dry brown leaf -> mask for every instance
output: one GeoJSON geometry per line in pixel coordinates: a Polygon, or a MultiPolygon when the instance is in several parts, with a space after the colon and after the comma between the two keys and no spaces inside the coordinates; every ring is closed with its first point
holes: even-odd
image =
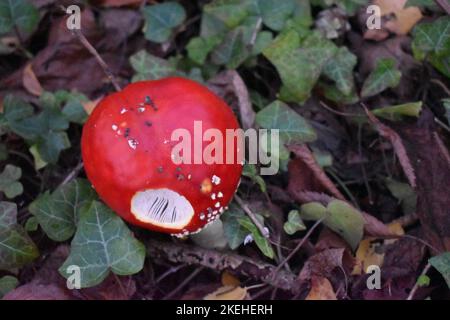
{"type": "Polygon", "coordinates": [[[34,95],[39,97],[43,92],[43,89],[37,77],[32,68],[32,63],[28,63],[24,69],[23,72],[22,79],[23,85],[28,92],[34,95]]]}
{"type": "Polygon", "coordinates": [[[366,108],[365,109],[366,113],[370,121],[375,127],[380,135],[390,141],[399,160],[405,174],[410,184],[414,188],[416,188],[416,178],[415,174],[414,169],[409,158],[402,140],[398,134],[394,130],[387,126],[382,123],[366,108]]]}
{"type": "Polygon", "coordinates": [[[368,266],[372,265],[376,265],[380,267],[382,266],[384,258],[384,253],[376,253],[376,248],[381,246],[381,243],[376,241],[376,238],[370,237],[362,240],[360,243],[355,255],[356,261],[355,267],[352,272],[352,275],[359,275],[363,274],[366,270],[368,266]]]}
{"type": "Polygon", "coordinates": [[[85,111],[88,115],[90,115],[97,105],[103,98],[103,96],[100,97],[94,100],[85,102],[82,102],[83,107],[85,111]]]}
{"type": "Polygon", "coordinates": [[[375,0],[371,3],[380,7],[382,17],[383,16],[389,14],[394,13],[400,10],[402,10],[407,2],[407,0],[375,0]]]}
{"type": "Polygon", "coordinates": [[[299,275],[299,279],[302,281],[310,280],[313,276],[329,277],[332,275],[332,271],[336,268],[343,269],[343,258],[345,250],[343,247],[338,249],[331,249],[325,250],[314,255],[309,258],[304,265],[299,275]]]}
{"type": "Polygon", "coordinates": [[[246,298],[247,294],[247,290],[246,288],[230,286],[223,286],[212,293],[205,296],[203,300],[243,300],[246,298]]]}
{"type": "Polygon", "coordinates": [[[423,17],[421,12],[419,8],[415,7],[409,7],[402,10],[400,10],[395,13],[396,19],[394,20],[390,20],[386,22],[385,27],[390,31],[399,35],[405,35],[409,33],[413,28],[423,17]]]}
{"type": "Polygon", "coordinates": [[[225,286],[240,286],[241,283],[240,283],[239,279],[227,271],[224,271],[222,274],[221,279],[222,285],[225,286]]]}
{"type": "Polygon", "coordinates": [[[305,299],[306,300],[337,300],[337,298],[333,288],[330,282],[327,278],[323,277],[312,276],[311,281],[311,289],[308,295],[305,299]]]}

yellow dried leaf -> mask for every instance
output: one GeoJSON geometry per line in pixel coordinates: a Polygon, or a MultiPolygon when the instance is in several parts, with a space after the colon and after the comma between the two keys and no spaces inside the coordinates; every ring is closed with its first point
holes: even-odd
{"type": "Polygon", "coordinates": [[[43,92],[43,89],[32,68],[32,64],[30,63],[28,64],[27,64],[23,71],[22,77],[22,81],[23,85],[28,92],[36,96],[40,96],[43,92]]]}
{"type": "Polygon", "coordinates": [[[212,293],[205,296],[203,300],[244,300],[247,295],[247,290],[246,288],[230,286],[223,286],[212,293]]]}
{"type": "Polygon", "coordinates": [[[227,271],[224,271],[221,276],[221,281],[223,286],[231,286],[235,287],[240,286],[241,283],[240,283],[239,279],[234,276],[227,271]]]}
{"type": "Polygon", "coordinates": [[[393,13],[397,12],[399,10],[403,9],[405,5],[407,2],[407,0],[374,0],[372,4],[377,5],[380,7],[382,16],[393,13]]]}
{"type": "Polygon", "coordinates": [[[82,104],[84,109],[89,116],[95,108],[98,103],[103,99],[103,96],[102,96],[97,99],[92,101],[83,102],[82,104]]]}
{"type": "Polygon", "coordinates": [[[359,245],[358,249],[356,253],[356,261],[355,266],[352,272],[353,275],[358,275],[362,274],[366,270],[368,266],[373,265],[382,266],[384,258],[384,254],[380,254],[376,252],[376,248],[381,244],[374,242],[375,238],[369,237],[371,238],[366,238],[361,241],[359,245]]]}
{"type": "Polygon", "coordinates": [[[311,279],[311,289],[308,295],[305,299],[306,300],[337,300],[337,298],[333,288],[331,284],[327,278],[314,276],[311,279]]]}

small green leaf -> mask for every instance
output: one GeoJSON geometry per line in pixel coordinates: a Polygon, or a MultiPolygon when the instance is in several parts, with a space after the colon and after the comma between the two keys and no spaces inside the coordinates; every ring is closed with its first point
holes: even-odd
{"type": "Polygon", "coordinates": [[[301,206],[301,218],[308,220],[319,220],[324,218],[323,223],[332,230],[342,236],[349,244],[354,251],[356,249],[363,235],[364,220],[361,213],[346,202],[339,200],[332,200],[326,207],[319,203],[314,202],[305,204],[301,206]]]}
{"type": "Polygon", "coordinates": [[[84,124],[88,117],[88,115],[80,101],[72,99],[68,101],[65,105],[62,110],[63,115],[65,116],[68,121],[79,124],[84,124]]]}
{"type": "Polygon", "coordinates": [[[216,0],[207,4],[203,7],[204,13],[208,15],[214,19],[222,23],[227,27],[231,29],[237,26],[247,17],[248,13],[248,8],[247,1],[237,0],[216,0]]]}
{"type": "Polygon", "coordinates": [[[18,180],[22,177],[22,172],[21,168],[15,166],[10,164],[7,164],[4,169],[2,173],[0,173],[0,191],[5,193],[6,197],[10,199],[14,198],[19,195],[23,194],[23,186],[18,180]]]}
{"type": "Polygon", "coordinates": [[[284,103],[280,101],[274,101],[256,114],[256,123],[263,128],[268,129],[278,129],[279,131],[281,141],[286,144],[311,142],[316,140],[317,136],[314,130],[308,122],[301,116],[290,108],[284,103]]]}
{"type": "Polygon", "coordinates": [[[0,279],[0,299],[8,293],[13,290],[18,286],[19,282],[17,278],[12,276],[11,276],[8,275],[1,278],[0,279]]]}
{"type": "Polygon", "coordinates": [[[39,224],[39,223],[36,217],[32,216],[26,221],[25,226],[25,230],[28,232],[33,232],[38,230],[39,224]]]}
{"type": "Polygon", "coordinates": [[[36,144],[35,144],[29,148],[29,152],[32,154],[34,161],[35,169],[38,170],[42,169],[43,168],[49,164],[41,158],[43,157],[40,155],[36,144]]]}
{"type": "Polygon", "coordinates": [[[45,232],[52,240],[59,241],[64,241],[68,239],[74,234],[81,209],[95,199],[96,195],[89,182],[84,179],[76,179],[57,189],[51,194],[47,192],[41,195],[29,205],[29,211],[34,215],[45,232]]]}
{"type": "Polygon", "coordinates": [[[355,55],[350,52],[346,47],[340,47],[333,58],[328,61],[324,67],[324,75],[326,76],[335,82],[336,86],[341,92],[344,96],[350,95],[354,89],[354,85],[353,70],[357,63],[357,59],[355,55]]]}
{"type": "Polygon", "coordinates": [[[200,65],[204,63],[208,55],[222,40],[220,36],[211,36],[206,38],[198,37],[192,38],[186,47],[189,58],[193,61],[200,65]]]}
{"type": "Polygon", "coordinates": [[[108,276],[111,271],[118,275],[132,275],[142,270],[145,257],[145,248],[143,244],[136,239],[121,218],[100,202],[93,201],[89,207],[82,211],[75,236],[71,244],[71,251],[70,255],[59,270],[64,277],[69,277],[68,267],[74,265],[79,267],[81,272],[81,287],[83,288],[95,286],[100,283],[108,276]]]}
{"type": "Polygon", "coordinates": [[[276,31],[282,30],[288,18],[293,14],[296,7],[296,0],[285,0],[281,1],[273,0],[253,0],[252,6],[250,7],[251,13],[261,17],[265,25],[270,28],[276,31]]]}
{"type": "Polygon", "coordinates": [[[301,231],[306,230],[306,227],[300,217],[298,210],[293,210],[289,212],[288,216],[288,220],[284,225],[284,229],[287,234],[292,235],[296,233],[297,231],[301,231]]]}
{"type": "Polygon", "coordinates": [[[280,99],[289,102],[295,102],[304,103],[310,96],[311,92],[319,78],[326,63],[335,55],[337,48],[334,43],[322,36],[320,32],[312,32],[304,37],[301,37],[297,31],[291,30],[279,35],[263,52],[263,53],[277,69],[283,83],[283,87],[280,93],[280,99]]]}
{"type": "Polygon", "coordinates": [[[416,26],[413,31],[413,40],[412,47],[415,58],[419,60],[427,59],[431,64],[448,77],[450,77],[450,17],[446,16],[438,19],[430,23],[422,23],[416,26]]]}
{"type": "Polygon", "coordinates": [[[429,259],[429,263],[438,271],[439,271],[445,280],[449,288],[450,288],[450,252],[446,252],[438,256],[433,257],[429,259]]]}
{"type": "Polygon", "coordinates": [[[383,118],[393,121],[398,121],[404,119],[404,117],[418,117],[422,109],[422,102],[415,102],[413,103],[408,103],[394,106],[390,106],[376,109],[372,110],[372,113],[383,118]]]}
{"type": "Polygon", "coordinates": [[[39,139],[37,143],[37,150],[43,161],[54,164],[58,161],[61,152],[66,149],[70,148],[71,144],[66,132],[62,131],[61,132],[55,131],[49,131],[46,137],[39,139]]]}
{"type": "Polygon", "coordinates": [[[365,81],[361,93],[361,97],[370,97],[382,92],[388,88],[395,88],[399,84],[401,77],[401,72],[397,70],[395,64],[395,60],[388,58],[383,59],[379,59],[374,70],[370,73],[368,77],[365,81]]]}
{"type": "Polygon", "coordinates": [[[387,187],[394,197],[401,203],[404,214],[413,214],[416,210],[417,197],[416,193],[412,187],[407,183],[403,183],[389,178],[385,180],[385,182],[387,187]]]}
{"type": "Polygon", "coordinates": [[[427,287],[429,286],[431,281],[429,277],[426,275],[420,275],[418,279],[417,278],[417,283],[419,287],[427,287]]]}
{"type": "Polygon", "coordinates": [[[135,54],[130,57],[130,62],[132,67],[136,73],[132,78],[132,82],[140,81],[145,80],[154,80],[162,78],[176,74],[176,68],[172,64],[165,60],[147,53],[144,49],[135,54]]]}
{"type": "Polygon", "coordinates": [[[146,39],[155,42],[162,43],[168,41],[174,28],[180,25],[186,19],[186,13],[182,5],[176,2],[167,2],[144,7],[143,14],[146,21],[145,34],[146,39]]]}
{"type": "Polygon", "coordinates": [[[265,193],[267,189],[264,179],[257,173],[256,166],[253,164],[245,164],[242,173],[242,175],[247,177],[251,179],[253,182],[258,184],[260,188],[261,191],[265,193]]]}
{"type": "Polygon", "coordinates": [[[248,234],[248,230],[239,223],[239,219],[245,217],[245,215],[241,208],[231,202],[228,210],[221,215],[221,219],[223,223],[224,232],[228,242],[229,247],[233,250],[237,249],[244,241],[245,238],[248,234]]]}
{"type": "Polygon", "coordinates": [[[8,202],[0,202],[0,270],[9,270],[21,267],[37,258],[39,254],[38,249],[22,227],[17,224],[17,208],[16,204],[8,202]]]}
{"type": "Polygon", "coordinates": [[[22,33],[30,33],[34,30],[37,25],[39,21],[39,12],[34,5],[25,0],[0,0],[0,35],[7,33],[11,31],[16,28],[22,33]]]}
{"type": "Polygon", "coordinates": [[[238,219],[238,220],[241,225],[250,232],[253,238],[253,239],[258,247],[264,255],[271,259],[273,259],[275,254],[273,249],[267,238],[264,237],[260,232],[256,226],[247,216],[238,219]]]}
{"type": "Polygon", "coordinates": [[[229,69],[235,69],[242,63],[250,56],[250,51],[244,40],[244,32],[243,28],[236,28],[229,32],[225,37],[222,43],[213,51],[211,56],[212,62],[218,65],[225,65],[229,69]]]}

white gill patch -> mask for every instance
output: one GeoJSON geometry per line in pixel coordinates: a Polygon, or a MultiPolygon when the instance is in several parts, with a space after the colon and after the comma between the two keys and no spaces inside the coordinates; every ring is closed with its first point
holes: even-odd
{"type": "Polygon", "coordinates": [[[194,209],[188,200],[183,196],[169,189],[149,189],[144,191],[138,191],[133,197],[131,201],[131,211],[138,220],[158,226],[168,228],[177,229],[181,229],[187,225],[191,220],[194,214],[194,209]]]}

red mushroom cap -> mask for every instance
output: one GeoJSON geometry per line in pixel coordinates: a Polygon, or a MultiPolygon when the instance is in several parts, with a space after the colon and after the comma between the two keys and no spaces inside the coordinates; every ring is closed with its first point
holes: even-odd
{"type": "MultiPolygon", "coordinates": [[[[173,130],[182,128],[189,131],[194,145],[194,121],[201,121],[203,132],[211,128],[218,129],[226,138],[226,129],[239,129],[239,125],[232,111],[228,105],[205,87],[196,82],[184,78],[172,77],[159,80],[137,82],[129,85],[120,92],[109,95],[98,104],[84,126],[81,147],[86,174],[103,201],[128,222],[152,230],[174,234],[181,236],[200,231],[204,226],[218,218],[232,198],[237,188],[242,170],[242,164],[235,160],[232,164],[205,164],[203,160],[201,164],[176,164],[173,160],[173,147],[180,142],[171,140],[173,130]]],[[[234,150],[224,150],[223,154],[231,152],[237,155],[238,143],[234,140],[234,150]]],[[[202,151],[210,142],[201,140],[202,151]]]]}

